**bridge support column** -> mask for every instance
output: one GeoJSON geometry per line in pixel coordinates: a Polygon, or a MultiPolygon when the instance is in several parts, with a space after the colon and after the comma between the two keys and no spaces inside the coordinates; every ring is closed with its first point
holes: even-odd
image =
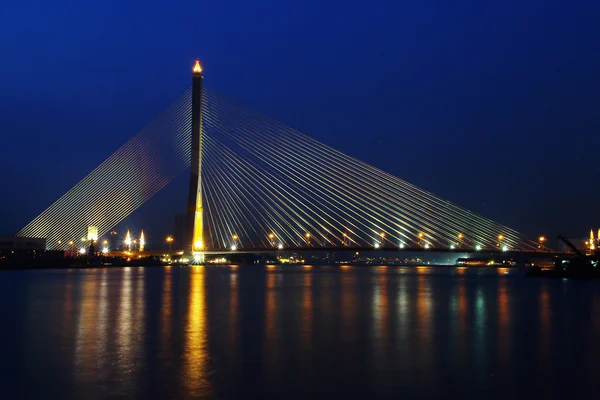
{"type": "Polygon", "coordinates": [[[186,213],[186,232],[184,240],[186,253],[190,254],[196,258],[204,260],[204,256],[203,251],[206,245],[204,241],[203,228],[202,182],[202,83],[203,77],[201,65],[197,60],[193,70],[192,81],[192,117],[191,157],[190,180],[186,213]]]}

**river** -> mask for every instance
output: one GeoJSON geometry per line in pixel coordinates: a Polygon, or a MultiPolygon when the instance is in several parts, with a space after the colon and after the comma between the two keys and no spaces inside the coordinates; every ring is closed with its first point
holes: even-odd
{"type": "Polygon", "coordinates": [[[291,266],[271,268],[264,266],[218,266],[174,267],[0,271],[0,392],[5,399],[30,398],[82,399],[313,398],[593,398],[600,394],[600,283],[524,277],[521,270],[488,268],[291,266]]]}

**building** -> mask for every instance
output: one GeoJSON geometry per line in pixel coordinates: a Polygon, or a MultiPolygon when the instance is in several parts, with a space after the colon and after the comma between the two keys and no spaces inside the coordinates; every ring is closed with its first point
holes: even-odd
{"type": "Polygon", "coordinates": [[[11,236],[9,237],[0,237],[0,251],[25,251],[30,250],[41,251],[45,251],[46,247],[46,238],[39,238],[19,237],[11,236]]]}

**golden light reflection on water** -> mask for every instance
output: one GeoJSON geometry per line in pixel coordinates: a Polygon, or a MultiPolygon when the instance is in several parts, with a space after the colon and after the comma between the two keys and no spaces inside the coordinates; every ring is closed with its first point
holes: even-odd
{"type": "Polygon", "coordinates": [[[75,356],[76,365],[81,367],[79,371],[84,377],[92,372],[88,369],[95,360],[96,356],[95,341],[98,339],[96,335],[97,315],[97,301],[98,285],[93,276],[97,274],[98,270],[83,271],[83,279],[81,304],[79,308],[79,314],[77,318],[77,326],[75,356]]]}
{"type": "Polygon", "coordinates": [[[110,365],[111,360],[106,350],[109,333],[110,318],[109,311],[108,280],[108,271],[104,268],[101,273],[100,294],[98,305],[97,331],[99,359],[98,364],[102,367],[106,365],[110,365]]]}
{"type": "Polygon", "coordinates": [[[276,302],[277,300],[276,283],[277,275],[273,273],[266,273],[265,304],[265,331],[263,348],[265,352],[265,358],[267,361],[265,366],[268,370],[274,367],[276,362],[278,342],[277,331],[277,306],[276,302]]]}
{"type": "Polygon", "coordinates": [[[144,272],[143,268],[133,268],[129,267],[123,269],[123,274],[120,284],[121,284],[116,331],[116,340],[117,358],[115,368],[117,374],[125,374],[131,372],[139,362],[142,356],[143,346],[143,333],[145,324],[144,291],[144,272]]]}
{"type": "Polygon", "coordinates": [[[304,349],[310,349],[312,341],[313,327],[313,297],[312,293],[313,275],[309,273],[310,274],[304,274],[303,279],[302,308],[302,313],[301,340],[304,349]]]}
{"type": "Polygon", "coordinates": [[[118,348],[120,349],[118,353],[120,359],[119,361],[121,365],[127,362],[128,358],[128,349],[130,349],[132,324],[132,276],[132,268],[123,268],[123,276],[121,282],[121,287],[117,325],[117,338],[116,343],[118,348]]]}
{"type": "Polygon", "coordinates": [[[421,354],[421,361],[426,365],[430,364],[433,356],[431,345],[432,343],[432,301],[430,283],[430,279],[425,276],[421,275],[417,277],[417,293],[416,304],[417,314],[416,318],[417,328],[417,340],[422,351],[421,354]]]}
{"type": "Polygon", "coordinates": [[[183,365],[183,380],[190,396],[197,398],[204,397],[210,394],[212,387],[211,381],[207,378],[209,374],[208,367],[207,320],[206,315],[205,280],[205,271],[203,266],[194,266],[190,272],[188,304],[185,333],[185,343],[183,365]]]}
{"type": "Polygon", "coordinates": [[[468,302],[467,295],[466,282],[464,278],[461,278],[458,283],[457,298],[457,311],[458,315],[457,317],[458,323],[457,336],[459,341],[458,350],[459,355],[465,355],[469,341],[468,334],[468,302]]]}
{"type": "Polygon", "coordinates": [[[498,292],[498,341],[499,339],[498,347],[498,351],[500,362],[506,366],[510,343],[510,334],[509,330],[510,322],[510,308],[508,292],[508,283],[507,279],[502,279],[499,281],[498,292]]]}
{"type": "Polygon", "coordinates": [[[549,368],[550,359],[549,355],[551,352],[550,346],[551,340],[551,310],[549,286],[548,281],[544,281],[539,294],[539,312],[538,310],[539,318],[539,346],[540,362],[545,368],[549,368]]]}
{"type": "Polygon", "coordinates": [[[373,330],[372,334],[373,348],[373,355],[378,362],[375,363],[373,370],[373,379],[377,380],[382,370],[387,368],[390,365],[381,361],[387,359],[386,354],[390,349],[390,334],[388,296],[388,275],[385,270],[381,273],[382,268],[379,268],[380,272],[373,275],[374,285],[371,301],[372,305],[373,330]]]}
{"type": "Polygon", "coordinates": [[[343,336],[351,342],[357,335],[356,322],[355,318],[358,313],[358,301],[357,296],[358,294],[356,289],[357,277],[355,273],[345,273],[340,275],[341,283],[341,316],[343,336]]]}
{"type": "MultiPolygon", "coordinates": [[[[64,335],[65,340],[69,337],[69,333],[71,329],[73,313],[73,284],[72,282],[73,278],[68,274],[65,284],[64,297],[63,303],[64,305],[64,309],[61,315],[61,323],[62,327],[61,331],[64,335]]],[[[67,271],[70,272],[70,270],[67,271]]]]}
{"type": "Polygon", "coordinates": [[[372,314],[374,319],[375,337],[380,338],[387,332],[388,328],[389,311],[388,302],[388,275],[384,273],[385,274],[380,274],[374,275],[375,285],[372,298],[372,314]]]}
{"type": "Polygon", "coordinates": [[[165,266],[164,270],[163,279],[161,313],[161,344],[163,351],[168,352],[172,351],[170,337],[171,339],[172,321],[172,310],[173,306],[172,291],[172,272],[170,266],[165,266]]]}
{"type": "Polygon", "coordinates": [[[231,322],[229,329],[229,336],[230,346],[233,346],[236,341],[236,337],[238,332],[239,326],[239,315],[238,311],[239,307],[239,299],[238,278],[238,274],[235,267],[233,270],[230,274],[229,278],[230,282],[229,313],[229,319],[231,322]]]}

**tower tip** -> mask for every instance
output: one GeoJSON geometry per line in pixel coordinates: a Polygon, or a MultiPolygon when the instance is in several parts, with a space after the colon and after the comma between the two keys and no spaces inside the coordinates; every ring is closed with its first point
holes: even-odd
{"type": "Polygon", "coordinates": [[[198,59],[197,61],[196,59],[195,64],[193,69],[193,73],[195,74],[199,74],[202,73],[202,68],[198,59]]]}

